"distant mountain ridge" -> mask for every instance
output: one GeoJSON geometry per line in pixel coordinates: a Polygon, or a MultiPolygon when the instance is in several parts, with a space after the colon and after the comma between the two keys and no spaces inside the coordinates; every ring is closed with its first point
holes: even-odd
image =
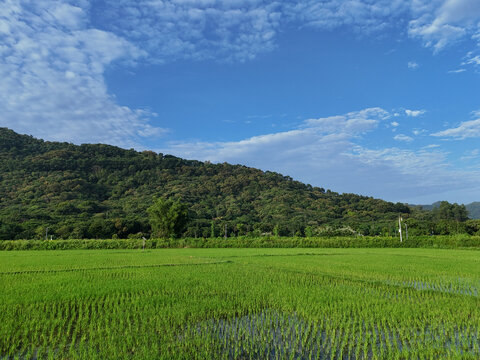
{"type": "MultiPolygon", "coordinates": [[[[465,205],[466,208],[470,219],[480,219],[480,202],[473,202],[465,205]]],[[[423,209],[428,210],[433,210],[434,208],[438,208],[440,205],[441,201],[438,201],[434,203],[429,205],[420,205],[423,209]]]]}
{"type": "Polygon", "coordinates": [[[472,219],[480,219],[480,202],[473,202],[465,205],[467,209],[469,216],[472,219]]]}

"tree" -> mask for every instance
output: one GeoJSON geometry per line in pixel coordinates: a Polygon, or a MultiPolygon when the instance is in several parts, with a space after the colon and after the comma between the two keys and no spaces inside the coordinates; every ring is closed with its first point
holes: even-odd
{"type": "Polygon", "coordinates": [[[178,200],[174,201],[171,199],[157,198],[152,206],[148,208],[148,212],[152,229],[152,236],[163,238],[175,238],[180,237],[188,221],[188,209],[186,205],[179,202],[178,200]]]}
{"type": "Polygon", "coordinates": [[[279,237],[279,232],[280,232],[278,224],[276,224],[273,229],[273,233],[275,237],[279,237]]]}
{"type": "Polygon", "coordinates": [[[309,225],[305,229],[305,236],[309,238],[312,237],[313,237],[313,227],[309,225]]]}
{"type": "Polygon", "coordinates": [[[442,201],[437,209],[436,207],[433,212],[436,216],[438,220],[447,220],[466,221],[468,218],[468,213],[466,209],[465,205],[459,205],[456,203],[452,204],[446,201],[442,201]]]}

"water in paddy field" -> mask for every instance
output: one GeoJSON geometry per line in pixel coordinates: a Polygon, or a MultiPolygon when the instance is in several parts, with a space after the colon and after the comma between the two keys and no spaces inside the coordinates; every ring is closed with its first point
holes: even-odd
{"type": "Polygon", "coordinates": [[[407,281],[399,282],[392,281],[384,282],[388,285],[407,287],[417,290],[431,291],[463,295],[478,297],[480,296],[480,283],[476,286],[468,283],[464,283],[461,279],[457,279],[459,280],[452,283],[445,283],[439,282],[437,283],[418,280],[407,281]]]}
{"type": "Polygon", "coordinates": [[[456,328],[452,331],[431,328],[417,329],[399,329],[381,324],[370,325],[363,323],[357,327],[353,326],[334,326],[325,318],[318,322],[308,321],[295,314],[288,315],[272,310],[265,310],[259,313],[250,314],[229,319],[212,319],[201,323],[194,328],[188,329],[182,337],[185,341],[187,337],[200,337],[212,343],[215,350],[215,357],[221,359],[294,359],[298,360],[309,359],[364,359],[393,358],[399,354],[413,359],[418,350],[429,352],[438,350],[443,354],[454,354],[468,358],[480,359],[480,343],[479,328],[456,328]]]}

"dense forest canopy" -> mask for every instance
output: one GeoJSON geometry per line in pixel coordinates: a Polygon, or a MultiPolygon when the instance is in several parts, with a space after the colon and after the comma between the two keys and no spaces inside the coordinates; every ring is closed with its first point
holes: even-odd
{"type": "Polygon", "coordinates": [[[147,210],[159,197],[180,202],[188,207],[189,221],[181,236],[198,237],[252,235],[271,233],[279,236],[364,235],[395,235],[397,218],[401,214],[409,226],[411,233],[427,234],[434,233],[478,232],[478,222],[467,220],[466,206],[446,203],[431,211],[354,194],[342,194],[298,182],[287,176],[244,166],[184,160],[176,157],[147,151],[139,152],[101,144],[84,144],[79,146],[68,143],[49,142],[18,134],[6,128],[0,128],[0,239],[43,238],[47,235],[56,238],[120,238],[150,236],[151,230],[147,210]]]}

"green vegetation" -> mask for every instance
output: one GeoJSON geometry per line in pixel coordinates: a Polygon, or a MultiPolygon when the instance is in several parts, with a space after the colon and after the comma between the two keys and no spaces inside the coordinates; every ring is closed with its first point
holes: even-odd
{"type": "MultiPolygon", "coordinates": [[[[266,236],[258,237],[206,238],[183,238],[179,239],[169,238],[150,239],[145,241],[145,248],[149,249],[170,248],[441,248],[445,249],[480,248],[480,236],[450,235],[439,235],[435,236],[420,236],[410,237],[401,242],[398,237],[340,237],[336,236],[320,237],[298,237],[294,238],[266,236]]],[[[78,240],[69,239],[67,240],[24,240],[0,241],[0,250],[58,250],[103,249],[143,249],[144,241],[137,239],[86,239],[78,240]]]]}
{"type": "Polygon", "coordinates": [[[478,251],[417,249],[170,249],[160,250],[0,252],[0,358],[139,359],[371,359],[478,359],[480,355],[480,271],[478,251]]]}
{"type": "Polygon", "coordinates": [[[176,238],[180,237],[188,221],[188,210],[186,204],[181,204],[178,200],[176,201],[169,199],[157,198],[151,207],[147,209],[147,211],[150,217],[150,223],[152,227],[152,236],[163,238],[176,238]]]}
{"type": "Polygon", "coordinates": [[[304,184],[276,173],[235,165],[190,161],[149,151],[139,152],[106,145],[75,145],[66,143],[46,142],[0,127],[0,240],[52,238],[56,239],[111,238],[147,238],[153,233],[147,210],[152,206],[155,198],[171,199],[186,205],[189,211],[189,222],[182,232],[175,230],[175,236],[196,237],[237,236],[271,234],[278,236],[325,236],[372,235],[393,236],[397,233],[396,220],[401,213],[412,235],[449,234],[480,234],[480,221],[465,221],[465,207],[455,204],[448,204],[449,211],[432,212],[354,194],[341,194],[304,184]]]}

